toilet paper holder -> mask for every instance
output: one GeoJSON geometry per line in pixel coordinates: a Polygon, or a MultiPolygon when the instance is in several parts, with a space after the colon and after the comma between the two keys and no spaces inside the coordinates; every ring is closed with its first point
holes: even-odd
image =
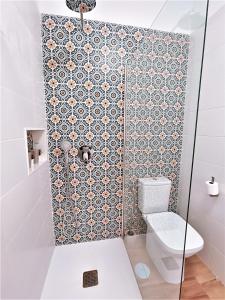
{"type": "Polygon", "coordinates": [[[208,195],[214,197],[219,195],[219,187],[218,182],[215,181],[215,177],[212,176],[211,180],[210,181],[206,181],[206,183],[208,195]]]}
{"type": "Polygon", "coordinates": [[[78,156],[82,162],[83,161],[86,164],[90,161],[93,154],[93,150],[91,146],[85,145],[81,146],[78,150],[78,156]]]}
{"type": "Polygon", "coordinates": [[[209,181],[209,184],[214,184],[215,180],[215,177],[212,176],[211,179],[211,181],[209,181]]]}

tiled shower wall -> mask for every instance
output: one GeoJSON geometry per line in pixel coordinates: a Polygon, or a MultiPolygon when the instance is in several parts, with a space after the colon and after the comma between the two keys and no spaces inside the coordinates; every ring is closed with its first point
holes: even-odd
{"type": "MultiPolygon", "coordinates": [[[[149,110],[159,126],[161,121],[166,130],[164,139],[150,123],[148,135],[158,136],[157,141],[151,140],[157,150],[151,158],[155,162],[154,170],[160,167],[158,171],[152,172],[150,166],[146,175],[157,174],[164,169],[162,160],[167,166],[171,165],[170,171],[161,172],[174,180],[171,207],[176,210],[176,185],[179,168],[179,151],[181,147],[182,121],[182,111],[184,95],[188,43],[188,38],[184,35],[165,33],[151,30],[95,21],[85,21],[84,30],[81,30],[79,20],[60,16],[43,15],[42,21],[43,43],[43,53],[49,144],[49,151],[51,167],[52,190],[56,243],[61,244],[116,237],[122,235],[123,199],[123,165],[125,66],[129,59],[137,61],[139,53],[145,53],[145,59],[139,58],[141,68],[146,70],[145,87],[141,85],[141,90],[157,100],[157,110],[149,110]],[[83,144],[91,145],[94,150],[92,161],[85,166],[77,156],[77,149],[83,144]],[[63,139],[69,140],[73,146],[69,153],[69,166],[66,170],[65,155],[62,150],[60,144],[63,139]],[[161,146],[168,142],[167,149],[173,148],[169,157],[161,153],[161,146]],[[173,111],[179,111],[180,117],[180,122],[174,117],[173,111]],[[165,99],[171,104],[167,108],[165,99]],[[172,161],[171,157],[176,158],[176,164],[172,161]],[[164,121],[160,117],[163,111],[164,121]],[[70,185],[67,189],[67,177],[70,185]],[[175,125],[170,121],[174,119],[175,125]]],[[[125,210],[128,218],[134,217],[139,222],[133,223],[135,232],[140,233],[142,229],[140,225],[140,214],[133,209],[137,203],[137,198],[130,198],[134,203],[125,210]]],[[[132,91],[137,92],[138,86],[134,85],[132,90],[128,86],[127,101],[134,102],[132,91]]],[[[139,150],[146,150],[142,140],[137,140],[139,150]]],[[[146,110],[137,110],[143,119],[146,114],[146,110]]],[[[145,124],[150,120],[146,117],[145,124]]]]}
{"type": "Polygon", "coordinates": [[[178,189],[182,143],[185,96],[189,42],[189,37],[172,34],[158,33],[159,40],[155,37],[150,36],[150,42],[146,43],[140,52],[135,54],[127,60],[125,109],[126,113],[125,122],[125,134],[124,175],[125,188],[124,191],[124,226],[125,230],[131,230],[137,234],[146,232],[146,225],[138,208],[138,178],[145,177],[165,176],[172,181],[172,185],[169,202],[169,210],[176,212],[177,207],[178,189]]]}

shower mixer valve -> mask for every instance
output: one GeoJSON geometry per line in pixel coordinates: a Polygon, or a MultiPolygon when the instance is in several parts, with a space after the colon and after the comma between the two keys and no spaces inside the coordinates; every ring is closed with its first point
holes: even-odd
{"type": "Polygon", "coordinates": [[[91,146],[83,145],[85,146],[81,146],[78,151],[78,155],[82,162],[83,161],[86,165],[89,162],[93,154],[93,150],[91,146]]]}

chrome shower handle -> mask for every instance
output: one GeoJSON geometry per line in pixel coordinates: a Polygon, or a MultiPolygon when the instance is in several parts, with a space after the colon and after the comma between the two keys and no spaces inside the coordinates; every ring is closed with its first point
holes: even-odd
{"type": "Polygon", "coordinates": [[[78,151],[78,155],[82,162],[83,161],[86,165],[89,162],[93,154],[93,150],[91,146],[85,145],[84,145],[80,147],[78,151]]]}

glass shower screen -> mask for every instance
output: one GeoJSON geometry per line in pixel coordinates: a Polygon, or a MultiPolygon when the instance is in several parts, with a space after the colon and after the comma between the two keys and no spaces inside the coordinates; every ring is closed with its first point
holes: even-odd
{"type": "MultiPolygon", "coordinates": [[[[183,262],[188,210],[189,193],[191,182],[192,163],[199,96],[207,10],[207,1],[167,1],[162,8],[158,16],[153,23],[151,29],[140,29],[141,38],[137,41],[135,51],[129,55],[126,66],[125,84],[126,84],[125,94],[124,189],[124,230],[125,242],[139,285],[143,298],[150,299],[179,299],[181,283],[185,276],[183,262]],[[188,120],[192,114],[192,131],[189,131],[188,120]]],[[[191,241],[192,237],[198,239],[200,250],[203,241],[196,231],[188,225],[188,246],[186,255],[195,255],[191,241]]]]}

